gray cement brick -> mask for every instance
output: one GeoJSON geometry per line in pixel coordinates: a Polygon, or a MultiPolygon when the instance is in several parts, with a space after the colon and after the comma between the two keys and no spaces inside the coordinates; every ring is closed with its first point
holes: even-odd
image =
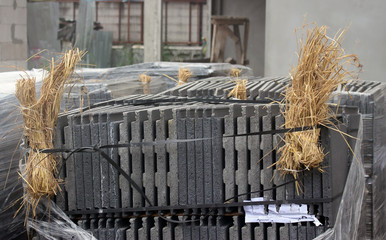
{"type": "MultiPolygon", "coordinates": [[[[211,140],[205,140],[203,141],[204,163],[204,190],[205,202],[206,204],[211,203],[213,203],[213,182],[212,155],[212,149],[211,144],[212,144],[211,140]]],[[[206,138],[211,138],[212,136],[212,119],[210,118],[204,117],[203,120],[203,137],[206,138]]]]}
{"type": "Polygon", "coordinates": [[[274,223],[273,224],[267,227],[267,239],[274,240],[280,240],[277,237],[277,225],[278,224],[274,223]]]}
{"type": "MultiPolygon", "coordinates": [[[[186,161],[187,175],[187,183],[188,193],[187,204],[192,205],[196,204],[196,195],[197,197],[196,190],[196,175],[199,173],[196,170],[195,142],[188,142],[186,145],[187,163],[186,161]]],[[[192,118],[192,116],[188,116],[185,121],[186,127],[186,139],[195,139],[194,117],[194,114],[192,118]]]]}
{"type": "MultiPolygon", "coordinates": [[[[74,155],[75,171],[75,177],[76,199],[76,203],[77,209],[81,210],[85,209],[85,195],[84,180],[83,165],[83,161],[82,154],[75,153],[74,155]]],[[[81,131],[81,127],[78,125],[73,125],[72,127],[73,133],[73,137],[74,147],[77,148],[81,147],[81,138],[82,140],[81,131]]]]}
{"type": "MultiPolygon", "coordinates": [[[[143,156],[142,151],[140,146],[131,146],[130,149],[132,156],[132,172],[131,177],[134,182],[141,187],[143,187],[143,182],[142,175],[144,170],[143,167],[143,156]]],[[[136,120],[131,123],[131,127],[132,141],[135,142],[141,142],[143,138],[143,121],[147,119],[147,112],[136,112],[136,120]]],[[[143,206],[144,200],[139,192],[133,189],[133,207],[139,207],[143,206]]]]}
{"type": "Polygon", "coordinates": [[[233,223],[232,225],[229,229],[229,238],[232,239],[236,240],[240,240],[242,239],[241,232],[240,220],[240,216],[233,216],[233,223]]]}
{"type": "MultiPolygon", "coordinates": [[[[76,185],[75,180],[75,169],[74,156],[72,155],[67,159],[66,164],[66,170],[65,187],[67,194],[68,206],[68,210],[72,211],[77,209],[76,206],[76,191],[74,186],[76,185]]],[[[72,134],[71,123],[70,121],[70,125],[64,128],[64,132],[66,141],[66,148],[71,149],[73,148],[73,139],[72,134]]],[[[67,156],[68,154],[64,155],[67,156]]]]}
{"type": "Polygon", "coordinates": [[[285,226],[280,226],[279,231],[279,235],[280,233],[279,238],[281,240],[291,240],[290,236],[289,227],[290,225],[288,224],[283,225],[285,226]]]}
{"type": "Polygon", "coordinates": [[[222,141],[220,137],[223,135],[223,124],[222,119],[218,118],[212,118],[212,149],[213,169],[212,167],[213,173],[213,199],[214,203],[223,203],[225,199],[224,198],[224,193],[223,188],[224,190],[223,176],[222,174],[224,166],[223,165],[223,156],[222,141]]]}
{"type": "MultiPolygon", "coordinates": [[[[223,140],[224,155],[225,163],[225,167],[223,173],[223,177],[225,185],[225,198],[227,199],[235,196],[237,192],[236,189],[236,176],[235,174],[237,161],[236,158],[236,152],[234,151],[235,147],[235,138],[231,137],[224,137],[223,140]]],[[[241,117],[241,107],[238,105],[231,105],[229,109],[229,116],[224,117],[224,131],[225,131],[224,135],[234,135],[238,132],[235,128],[237,125],[237,117],[241,117]]]]}
{"type": "Polygon", "coordinates": [[[154,217],[154,225],[150,230],[150,239],[155,239],[153,240],[159,239],[163,239],[164,236],[162,234],[162,226],[160,225],[160,221],[159,217],[154,217]]]}
{"type": "MultiPolygon", "coordinates": [[[[171,223],[170,222],[166,222],[166,226],[162,229],[162,233],[163,239],[172,239],[173,237],[173,233],[172,233],[174,229],[173,228],[171,223]]],[[[169,216],[165,218],[170,219],[172,218],[169,216]]]]}
{"type": "MultiPolygon", "coordinates": [[[[123,114],[123,123],[120,124],[120,142],[122,144],[131,142],[131,124],[135,119],[135,114],[132,112],[127,112],[123,114]]],[[[133,190],[130,184],[127,179],[125,179],[121,174],[119,179],[121,191],[121,200],[122,208],[129,208],[133,206],[133,190]]],[[[130,147],[126,148],[119,148],[120,162],[120,167],[130,176],[132,173],[132,156],[130,152],[130,147]]]]}
{"type": "MultiPolygon", "coordinates": [[[[260,149],[261,141],[261,135],[252,135],[248,137],[248,147],[250,154],[249,161],[250,159],[250,169],[248,172],[248,183],[251,187],[251,191],[258,191],[262,189],[260,173],[262,162],[261,158],[263,157],[262,152],[260,149]]],[[[250,121],[250,132],[254,133],[255,132],[260,132],[262,128],[262,117],[267,114],[266,109],[261,105],[259,106],[255,106],[255,112],[254,116],[251,116],[250,121]]],[[[251,196],[262,196],[262,193],[258,193],[251,196]]]]}
{"type": "MultiPolygon", "coordinates": [[[[83,157],[83,171],[84,177],[85,199],[85,207],[86,209],[90,209],[94,208],[93,191],[94,191],[93,186],[93,181],[92,177],[93,175],[92,162],[92,158],[91,153],[82,153],[83,157]]],[[[81,127],[81,134],[82,146],[91,146],[91,139],[90,124],[85,124],[83,123],[81,127]]]]}
{"type": "MultiPolygon", "coordinates": [[[[174,239],[184,239],[183,229],[183,225],[181,224],[177,224],[174,229],[174,239]]],[[[183,220],[181,216],[180,216],[178,220],[180,221],[183,220]]]]}
{"type": "Polygon", "coordinates": [[[207,239],[212,240],[217,240],[216,222],[216,218],[213,216],[209,216],[208,219],[208,226],[209,238],[207,239]]]}
{"type": "Polygon", "coordinates": [[[147,217],[143,217],[142,220],[142,227],[138,229],[138,239],[141,240],[145,240],[150,239],[150,235],[151,223],[150,224],[151,219],[147,217]]]}
{"type": "MultiPolygon", "coordinates": [[[[203,156],[204,154],[203,150],[204,146],[203,145],[203,141],[199,141],[195,142],[195,158],[196,180],[196,204],[204,204],[205,202],[205,198],[204,191],[205,187],[204,180],[204,160],[203,156]]],[[[195,130],[195,137],[198,138],[203,138],[203,118],[196,118],[195,120],[194,118],[195,130]]]]}
{"type": "MultiPolygon", "coordinates": [[[[94,207],[96,208],[100,208],[102,207],[101,202],[101,163],[100,154],[98,153],[93,153],[91,154],[92,160],[92,168],[93,176],[92,174],[93,184],[93,193],[94,207]]],[[[99,139],[99,125],[97,121],[97,116],[92,116],[92,119],[90,124],[91,144],[92,145],[99,145],[100,140],[99,139]]]]}
{"type": "MultiPolygon", "coordinates": [[[[110,203],[110,207],[115,208],[119,208],[120,206],[119,182],[119,174],[117,169],[110,164],[109,165],[109,177],[110,177],[109,181],[110,203]]],[[[120,122],[112,122],[110,119],[108,126],[108,130],[109,134],[108,139],[108,144],[114,145],[118,144],[119,136],[119,126],[120,122]]],[[[108,150],[110,158],[119,165],[118,154],[118,149],[116,148],[111,148],[108,150]]]]}
{"type": "Polygon", "coordinates": [[[203,240],[209,239],[208,225],[208,221],[203,219],[202,217],[200,220],[199,231],[200,229],[200,238],[198,239],[203,240]]]}
{"type": "MultiPolygon", "coordinates": [[[[178,149],[177,147],[177,143],[172,143],[167,145],[167,150],[169,154],[169,166],[170,172],[169,170],[167,181],[168,179],[168,184],[170,191],[170,204],[176,206],[174,205],[178,205],[178,191],[179,187],[178,176],[178,158],[177,153],[178,149]]],[[[168,120],[168,129],[169,133],[168,135],[170,140],[174,140],[177,139],[177,130],[176,121],[172,120],[168,120]]]]}
{"type": "MultiPolygon", "coordinates": [[[[248,143],[248,137],[245,136],[241,137],[235,137],[235,149],[237,152],[237,159],[236,182],[238,191],[237,194],[242,194],[250,192],[250,187],[248,183],[248,172],[250,168],[249,164],[250,164],[249,160],[248,143]]],[[[237,134],[244,134],[249,133],[249,128],[250,116],[252,116],[254,112],[253,106],[242,106],[242,116],[237,118],[237,134]]],[[[250,197],[245,195],[238,198],[241,200],[245,200],[250,197]]]]}
{"type": "Polygon", "coordinates": [[[106,223],[106,219],[102,219],[104,218],[100,219],[99,218],[98,227],[98,231],[99,229],[98,234],[99,240],[103,240],[105,239],[107,240],[107,234],[106,223]]]}
{"type": "Polygon", "coordinates": [[[229,239],[229,234],[228,236],[229,230],[229,225],[224,223],[224,217],[222,216],[218,216],[216,220],[217,230],[217,239],[222,240],[224,240],[229,239]]]}
{"type": "MultiPolygon", "coordinates": [[[[145,193],[152,203],[155,204],[157,203],[157,193],[155,184],[155,180],[156,162],[155,155],[154,146],[143,146],[142,149],[144,156],[144,171],[143,180],[145,191],[145,193]]],[[[152,110],[148,110],[148,120],[143,122],[144,136],[143,141],[147,142],[154,141],[156,132],[155,127],[155,121],[160,119],[160,115],[159,110],[155,110],[151,109],[152,110]]],[[[145,204],[148,205],[148,203],[145,204]]]]}
{"type": "MultiPolygon", "coordinates": [[[[188,190],[187,169],[187,160],[186,143],[177,143],[178,157],[178,204],[180,205],[184,205],[188,204],[187,198],[188,196],[188,190]]],[[[177,125],[177,139],[186,139],[186,123],[185,119],[182,119],[177,117],[176,121],[177,125]]]]}
{"type": "Polygon", "coordinates": [[[258,240],[259,239],[265,239],[264,230],[264,225],[263,223],[259,223],[256,227],[255,225],[254,232],[254,239],[258,240]]]}
{"type": "MultiPolygon", "coordinates": [[[[155,146],[155,151],[157,154],[157,167],[155,175],[155,184],[157,188],[158,206],[164,206],[170,204],[170,199],[168,185],[167,180],[169,165],[169,161],[166,148],[168,148],[164,145],[160,144],[155,146]]],[[[168,133],[168,122],[172,117],[172,111],[169,109],[161,109],[160,114],[160,119],[155,121],[156,127],[156,141],[162,141],[166,140],[168,133]]]]}
{"type": "Polygon", "coordinates": [[[298,228],[298,239],[307,239],[307,226],[301,225],[299,225],[298,228]]]}
{"type": "Polygon", "coordinates": [[[241,237],[242,235],[241,239],[253,239],[253,226],[252,228],[251,224],[248,224],[244,225],[241,229],[241,237]]]}
{"type": "MultiPolygon", "coordinates": [[[[109,165],[107,161],[101,157],[100,165],[101,177],[101,202],[102,208],[109,208],[110,204],[110,200],[109,189],[110,191],[109,180],[110,176],[109,175],[109,165]]],[[[108,141],[108,133],[107,124],[106,122],[102,120],[102,116],[103,115],[99,114],[99,141],[100,145],[107,145],[108,141]]],[[[107,154],[108,154],[108,150],[101,150],[103,151],[107,154]]]]}
{"type": "Polygon", "coordinates": [[[307,239],[314,239],[316,236],[316,227],[314,226],[309,222],[307,222],[307,227],[306,225],[307,231],[307,239]]]}

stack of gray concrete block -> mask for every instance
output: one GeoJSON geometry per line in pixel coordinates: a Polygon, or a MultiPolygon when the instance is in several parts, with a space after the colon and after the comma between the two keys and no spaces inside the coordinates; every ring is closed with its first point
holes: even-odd
{"type": "MultiPolygon", "coordinates": [[[[367,230],[366,237],[373,238],[373,215],[376,211],[373,205],[374,200],[372,186],[374,155],[374,134],[377,130],[374,126],[374,116],[377,114],[374,109],[381,109],[383,106],[375,106],[377,99],[383,96],[381,90],[386,88],[384,83],[380,82],[376,82],[359,80],[360,81],[349,81],[346,85],[346,87],[336,91],[330,101],[330,103],[337,104],[343,106],[354,106],[358,108],[363,124],[363,135],[359,136],[362,140],[362,157],[368,182],[367,187],[368,192],[366,202],[367,220],[366,218],[367,230]]],[[[214,96],[225,99],[229,98],[228,94],[236,84],[231,81],[235,78],[225,77],[215,77],[202,80],[198,83],[190,83],[167,90],[160,94],[177,96],[200,97],[214,96]]],[[[289,77],[275,78],[265,78],[245,77],[248,79],[247,88],[247,95],[249,100],[265,99],[268,98],[277,101],[281,101],[286,87],[290,82],[289,77]]],[[[355,118],[346,120],[351,122],[358,120],[355,118]]]]}
{"type": "MultiPolygon", "coordinates": [[[[226,99],[231,97],[228,97],[229,92],[235,87],[234,77],[228,77],[219,76],[217,77],[213,77],[201,80],[197,82],[190,82],[186,84],[172,88],[160,93],[162,95],[168,95],[186,97],[212,97],[214,96],[226,99]]],[[[247,96],[249,100],[263,100],[270,99],[281,100],[282,96],[281,94],[285,89],[289,82],[289,78],[285,77],[269,78],[254,77],[250,77],[246,76],[245,79],[249,80],[246,85],[247,91],[247,96]]]]}
{"type": "MultiPolygon", "coordinates": [[[[281,129],[284,122],[278,105],[242,104],[207,104],[194,102],[187,103],[132,104],[139,100],[150,100],[155,96],[137,95],[113,100],[100,103],[80,114],[78,110],[73,110],[59,118],[56,133],[56,147],[71,149],[100,145],[133,143],[130,147],[103,149],[131,178],[142,190],[150,200],[150,205],[135,188],[97,153],[73,153],[61,169],[61,176],[65,181],[62,197],[56,199],[57,204],[85,229],[91,231],[99,239],[300,239],[311,239],[333,225],[337,202],[330,199],[342,192],[349,161],[348,151],[343,139],[334,131],[326,129],[322,131],[322,143],[329,154],[324,164],[325,174],[315,171],[305,172],[300,181],[303,191],[297,194],[294,182],[278,188],[274,187],[294,179],[288,175],[284,180],[272,165],[279,157],[276,146],[280,146],[282,134],[252,135],[241,135],[257,132],[281,129]],[[242,207],[223,204],[228,199],[238,195],[257,191],[232,199],[235,203],[255,197],[278,200],[302,200],[323,199],[327,200],[309,204],[309,213],[317,216],[324,225],[317,227],[310,223],[296,224],[257,223],[245,224],[242,207]],[[343,179],[342,187],[331,183],[343,179]]],[[[342,132],[356,132],[359,117],[356,108],[339,108],[341,118],[347,126],[341,126],[342,132]]],[[[179,99],[175,96],[158,95],[156,99],[179,99]]]]}

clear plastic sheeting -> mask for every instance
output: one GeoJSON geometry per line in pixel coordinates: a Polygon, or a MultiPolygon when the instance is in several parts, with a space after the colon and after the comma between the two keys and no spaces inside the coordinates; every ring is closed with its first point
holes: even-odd
{"type": "MultiPolygon", "coordinates": [[[[366,191],[366,182],[365,173],[361,156],[361,140],[359,139],[356,143],[354,151],[355,155],[351,164],[342,198],[337,215],[334,227],[328,230],[314,239],[318,240],[350,239],[362,239],[365,234],[364,214],[365,214],[364,202],[366,191]]],[[[362,136],[363,126],[362,121],[359,128],[358,136],[362,136]]]]}
{"type": "Polygon", "coordinates": [[[372,211],[373,217],[373,239],[386,239],[386,223],[385,219],[386,213],[385,203],[386,191],[386,178],[385,180],[386,172],[386,101],[385,97],[386,93],[386,83],[375,89],[373,94],[374,98],[373,140],[373,153],[374,157],[373,164],[372,182],[373,202],[373,207],[372,211]]]}
{"type": "Polygon", "coordinates": [[[36,231],[41,239],[53,240],[62,239],[85,240],[97,240],[90,233],[76,225],[73,221],[71,221],[65,213],[56,205],[52,201],[42,200],[39,205],[37,209],[37,218],[33,219],[29,217],[27,224],[28,231],[32,230],[36,231]]]}

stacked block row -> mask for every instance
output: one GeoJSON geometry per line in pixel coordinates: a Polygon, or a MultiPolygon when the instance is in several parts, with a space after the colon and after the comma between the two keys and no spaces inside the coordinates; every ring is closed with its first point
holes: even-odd
{"type": "MultiPolygon", "coordinates": [[[[309,204],[309,214],[315,214],[325,225],[317,228],[312,224],[245,224],[241,216],[243,210],[239,207],[217,207],[212,204],[222,204],[231,197],[233,202],[241,202],[252,197],[263,197],[276,200],[313,199],[328,199],[343,190],[334,188],[332,183],[335,172],[331,166],[339,155],[341,165],[348,167],[347,149],[333,146],[340,143],[336,142],[339,137],[334,131],[323,129],[322,143],[330,153],[325,162],[325,173],[314,171],[305,173],[300,181],[304,191],[297,193],[294,182],[281,187],[275,187],[293,179],[288,175],[284,180],[272,165],[279,157],[276,146],[280,146],[282,134],[246,135],[250,133],[273,130],[282,128],[284,121],[278,105],[238,104],[201,104],[195,103],[185,104],[131,105],[134,100],[152,99],[148,96],[138,95],[128,98],[109,101],[98,105],[80,114],[74,110],[59,119],[56,137],[56,147],[72,149],[83,147],[123,144],[131,143],[131,147],[109,148],[103,150],[124,170],[146,195],[150,203],[112,166],[96,152],[76,153],[71,155],[61,169],[61,176],[66,182],[63,198],[58,197],[56,201],[59,206],[70,213],[74,220],[81,217],[80,225],[98,235],[100,239],[111,239],[111,234],[120,239],[155,239],[182,239],[178,236],[195,239],[199,236],[203,239],[231,239],[249,236],[250,239],[271,239],[270,235],[275,236],[281,235],[280,239],[293,239],[291,233],[296,235],[300,239],[311,239],[333,223],[334,211],[333,204],[329,201],[309,204]],[[201,219],[190,223],[171,223],[162,218],[164,214],[174,220],[184,220],[180,215],[187,215],[189,220],[201,219]],[[216,210],[215,214],[208,214],[209,209],[216,210]],[[215,238],[210,236],[216,232],[215,238]]],[[[355,110],[341,110],[342,119],[360,118],[355,110]]],[[[350,131],[355,131],[355,124],[351,124],[350,131]]]]}

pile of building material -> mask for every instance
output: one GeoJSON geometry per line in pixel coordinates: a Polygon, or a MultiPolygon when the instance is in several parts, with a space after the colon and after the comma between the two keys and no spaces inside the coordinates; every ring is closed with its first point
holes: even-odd
{"type": "MultiPolygon", "coordinates": [[[[80,69],[76,71],[76,77],[79,81],[65,91],[61,104],[61,111],[76,109],[82,106],[86,108],[91,106],[99,102],[109,100],[114,97],[136,93],[142,93],[143,89],[139,80],[138,75],[145,72],[153,78],[151,89],[152,93],[157,93],[176,85],[162,74],[175,77],[178,73],[179,68],[182,66],[189,67],[193,73],[189,81],[192,81],[216,75],[228,75],[230,70],[233,66],[229,64],[217,64],[149,63],[118,68],[104,69],[80,69]]],[[[2,153],[0,157],[0,181],[2,184],[0,190],[0,199],[2,203],[0,210],[0,219],[1,238],[10,239],[15,238],[20,239],[22,235],[25,236],[24,216],[20,213],[14,218],[15,213],[19,209],[23,194],[22,180],[18,174],[19,166],[19,159],[23,156],[25,152],[19,150],[18,146],[22,143],[23,127],[21,112],[17,109],[18,101],[14,95],[15,89],[16,81],[22,77],[36,77],[36,82],[37,96],[40,96],[41,80],[48,74],[46,71],[33,69],[34,70],[23,72],[8,72],[0,74],[0,79],[3,87],[0,92],[0,102],[3,106],[0,111],[1,118],[0,123],[0,150],[2,153]]],[[[241,67],[244,71],[250,74],[252,70],[246,67],[241,67]]]]}
{"type": "MultiPolygon", "coordinates": [[[[78,149],[78,152],[63,154],[67,160],[61,176],[65,179],[64,198],[58,197],[55,202],[83,228],[89,230],[99,239],[131,239],[134,235],[141,239],[176,239],[201,237],[205,239],[233,239],[239,236],[248,239],[270,239],[275,236],[285,239],[311,239],[325,231],[326,227],[333,226],[340,199],[332,201],[332,197],[342,193],[351,156],[347,155],[348,149],[339,133],[327,129],[323,130],[323,145],[330,152],[324,164],[326,174],[315,171],[305,172],[300,181],[303,191],[299,196],[295,190],[295,183],[291,177],[281,178],[272,165],[278,158],[275,147],[280,141],[280,134],[274,131],[282,128],[283,120],[278,104],[267,106],[259,104],[206,104],[193,101],[188,104],[184,101],[178,102],[176,97],[164,96],[165,100],[176,99],[175,104],[163,103],[161,98],[157,104],[138,101],[152,98],[147,95],[137,95],[100,104],[82,113],[74,111],[60,117],[56,131],[56,149],[78,149]],[[317,216],[324,225],[318,227],[310,223],[299,224],[265,223],[245,223],[242,216],[242,202],[252,197],[262,197],[275,200],[272,204],[291,203],[308,203],[309,213],[317,216]],[[79,150],[98,146],[139,186],[140,191],[134,186],[98,152],[83,152],[79,150]],[[252,135],[262,131],[273,132],[261,135],[252,135]]],[[[356,107],[339,108],[341,119],[360,119],[356,107]]],[[[355,132],[359,126],[357,124],[345,122],[348,126],[340,128],[345,132],[355,132]]]]}

